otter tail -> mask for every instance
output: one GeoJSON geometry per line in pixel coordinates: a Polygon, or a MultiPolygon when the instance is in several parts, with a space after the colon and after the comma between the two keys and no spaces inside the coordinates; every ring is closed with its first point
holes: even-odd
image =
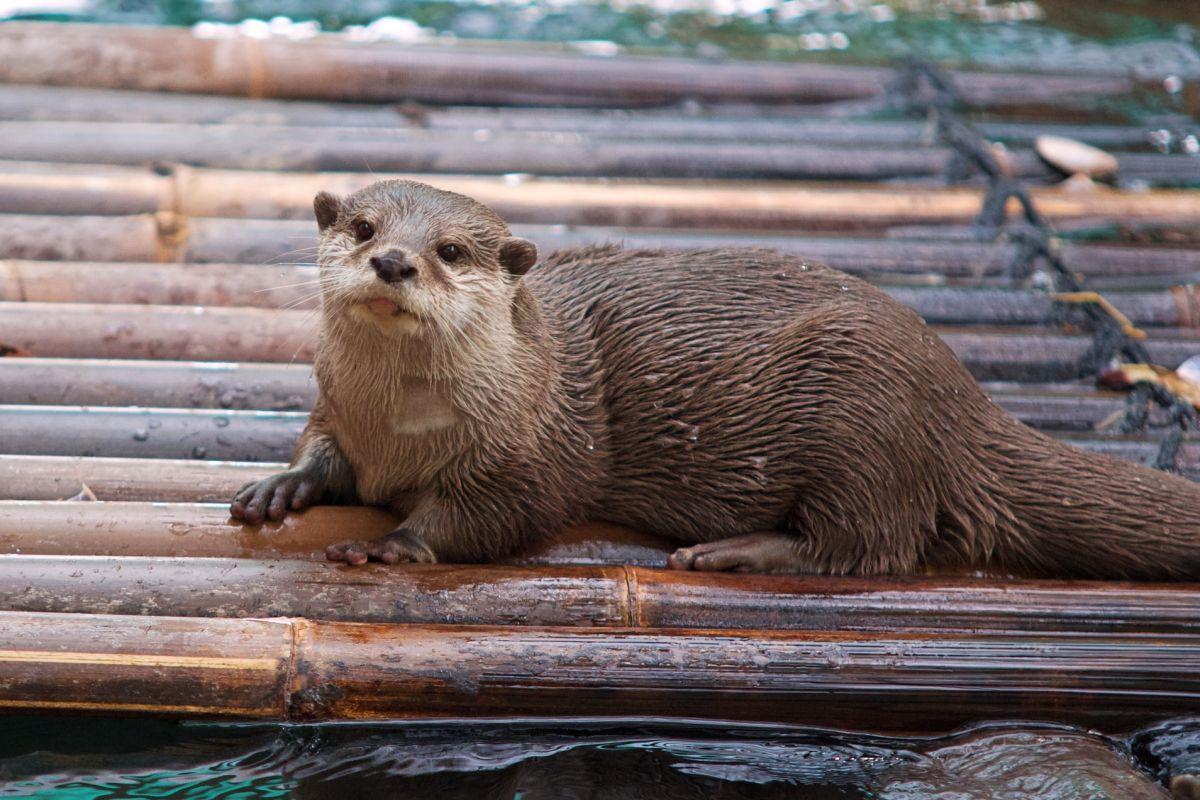
{"type": "Polygon", "coordinates": [[[1031,429],[1006,415],[989,415],[993,427],[982,451],[984,472],[994,479],[981,489],[995,493],[987,507],[995,516],[995,539],[985,543],[990,553],[984,553],[990,563],[1018,573],[1099,578],[1144,580],[1185,579],[1200,580],[1200,485],[1181,477],[1071,447],[1031,429]]]}

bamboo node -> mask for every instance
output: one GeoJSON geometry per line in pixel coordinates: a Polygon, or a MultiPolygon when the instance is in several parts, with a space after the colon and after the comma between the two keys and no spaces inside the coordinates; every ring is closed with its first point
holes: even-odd
{"type": "Polygon", "coordinates": [[[155,242],[156,258],[158,262],[180,262],[184,260],[186,246],[190,233],[187,216],[170,211],[160,211],[155,213],[156,238],[155,242]]]}

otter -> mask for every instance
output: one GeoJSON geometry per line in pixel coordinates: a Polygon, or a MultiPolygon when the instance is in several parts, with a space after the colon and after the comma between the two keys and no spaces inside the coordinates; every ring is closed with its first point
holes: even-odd
{"type": "Polygon", "coordinates": [[[994,405],[955,356],[916,313],[865,282],[823,265],[762,249],[717,249],[677,252],[598,246],[556,252],[544,260],[491,210],[470,198],[411,181],[385,181],[344,197],[316,195],[323,326],[314,366],[320,394],[288,470],[241,489],[231,505],[232,516],[254,525],[316,503],[360,503],[389,507],[404,523],[382,539],[334,544],[325,555],[347,564],[492,560],[514,553],[585,519],[604,520],[681,540],[668,565],[676,569],[892,575],[965,568],[1031,576],[1143,579],[1200,578],[1200,487],[1182,478],[1072,448],[1023,425],[994,405]]]}

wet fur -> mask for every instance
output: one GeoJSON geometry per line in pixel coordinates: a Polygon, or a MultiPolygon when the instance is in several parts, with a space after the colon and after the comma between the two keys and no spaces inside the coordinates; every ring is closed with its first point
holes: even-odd
{"type": "MultiPolygon", "coordinates": [[[[396,219],[420,234],[445,219],[475,220],[474,244],[484,268],[466,284],[456,276],[424,313],[441,315],[431,339],[385,337],[338,310],[338,275],[328,276],[324,329],[315,366],[322,395],[297,451],[296,470],[323,478],[327,497],[349,492],[365,503],[391,506],[408,517],[405,527],[444,561],[489,560],[519,549],[585,518],[608,520],[692,543],[769,530],[792,534],[799,568],[823,573],[906,574],[926,569],[971,567],[1030,575],[1151,579],[1200,577],[1200,488],[1184,479],[1070,448],[1017,422],[991,403],[958,360],[916,314],[873,287],[830,268],[766,250],[711,250],[677,253],[600,247],[558,252],[518,279],[495,266],[508,228],[475,201],[413,184],[392,184],[388,191],[408,199],[396,219]],[[416,434],[394,430],[415,395],[452,406],[457,422],[416,434]]],[[[327,234],[322,263],[344,257],[327,234]]],[[[350,201],[372,205],[381,199],[367,194],[350,201]]]]}

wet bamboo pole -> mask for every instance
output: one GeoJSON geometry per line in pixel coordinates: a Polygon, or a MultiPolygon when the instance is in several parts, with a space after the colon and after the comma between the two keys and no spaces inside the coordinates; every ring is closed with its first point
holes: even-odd
{"type": "Polygon", "coordinates": [[[0,342],[38,356],[57,357],[139,358],[174,360],[215,361],[311,362],[319,322],[314,312],[233,307],[203,307],[19,302],[0,304],[0,342]]]}
{"type": "Polygon", "coordinates": [[[220,461],[257,461],[278,462],[290,460],[295,443],[308,419],[304,412],[289,412],[192,409],[86,408],[75,406],[36,406],[0,405],[0,452],[39,455],[72,455],[132,458],[208,459],[220,461]]]}
{"type": "Polygon", "coordinates": [[[281,557],[323,559],[325,546],[352,538],[375,538],[393,530],[399,522],[395,516],[374,508],[321,506],[288,516],[281,522],[249,527],[229,517],[228,504],[179,504],[165,503],[0,501],[0,551],[7,553],[76,556],[85,555],[187,557],[264,558],[281,557]]]}
{"type": "Polygon", "coordinates": [[[309,621],[304,619],[240,620],[8,612],[0,615],[0,707],[24,710],[232,717],[298,721],[401,719],[647,717],[749,720],[894,734],[942,732],[979,719],[1049,719],[1108,732],[1123,731],[1162,717],[1200,712],[1200,688],[1194,672],[1200,637],[1112,634],[893,633],[887,632],[731,631],[385,625],[309,621]]]}
{"type": "MultiPolygon", "coordinates": [[[[314,312],[249,308],[12,302],[0,304],[0,342],[36,357],[311,363],[319,324],[314,312]]],[[[1056,335],[1043,328],[1013,326],[1002,329],[934,326],[935,331],[971,370],[978,380],[1064,381],[1079,378],[1079,364],[1091,345],[1090,337],[1056,335]]],[[[1173,368],[1200,351],[1200,337],[1192,328],[1158,328],[1148,346],[1154,362],[1173,368]]]]}
{"type": "MultiPolygon", "coordinates": [[[[0,301],[260,307],[308,310],[320,307],[316,267],[219,264],[206,265],[146,263],[66,262],[11,260],[0,262],[0,301]]],[[[894,297],[919,312],[929,323],[955,325],[1036,325],[1055,318],[1056,301],[1046,291],[964,285],[940,286],[888,286],[888,275],[873,273],[866,275],[894,297]]],[[[1169,290],[1109,292],[1106,297],[1134,323],[1141,326],[1200,327],[1200,294],[1191,286],[1176,286],[1169,290]]],[[[1196,253],[1196,265],[1200,267],[1200,253],[1196,253]]]]}
{"type": "MultiPolygon", "coordinates": [[[[979,212],[983,191],[976,187],[928,187],[876,185],[854,187],[770,182],[726,182],[707,180],[637,181],[442,175],[428,173],[332,172],[285,173],[265,171],[227,170],[161,165],[152,171],[143,167],[7,161],[0,168],[0,211],[33,214],[123,214],[164,211],[196,217],[285,218],[311,220],[313,195],[322,190],[348,194],[378,179],[409,177],[476,198],[516,223],[750,229],[787,231],[827,228],[873,228],[922,223],[969,223],[979,212]]],[[[1141,192],[1100,189],[1088,193],[1053,187],[1032,188],[1040,211],[1050,219],[1098,218],[1188,223],[1200,218],[1200,202],[1194,192],[1166,189],[1141,192]]]]}
{"type": "Polygon", "coordinates": [[[233,559],[0,555],[0,608],[9,611],[242,618],[303,616],[311,619],[402,624],[507,625],[893,632],[1055,632],[1193,635],[1200,633],[1200,592],[1195,585],[1073,581],[1067,582],[945,577],[877,578],[703,574],[620,565],[532,567],[455,565],[365,565],[356,569],[318,561],[233,559]]]}
{"type": "Polygon", "coordinates": [[[0,500],[63,500],[77,495],[86,487],[99,501],[123,501],[203,503],[227,503],[243,485],[282,470],[287,465],[275,462],[259,463],[185,459],[112,458],[72,456],[43,456],[0,454],[0,500]]]}
{"type": "MultiPolygon", "coordinates": [[[[162,409],[214,409],[212,419],[230,421],[227,411],[290,411],[310,409],[318,391],[309,366],[247,363],[162,362],[86,359],[0,358],[0,405],[16,406],[151,407],[162,409]]],[[[1077,383],[1023,387],[984,386],[997,404],[1027,424],[1049,430],[1091,432],[1122,411],[1126,400],[1124,394],[1092,391],[1090,387],[1077,383]]],[[[288,417],[247,414],[238,416],[244,435],[256,437],[288,417]],[[258,431],[256,420],[262,420],[262,431],[258,431]]],[[[197,437],[196,429],[188,426],[173,433],[160,422],[153,436],[178,435],[192,441],[197,437]]],[[[197,421],[203,416],[192,414],[182,418],[197,421]]],[[[134,417],[143,428],[144,416],[134,417]]],[[[147,412],[153,420],[158,412],[147,412]]]]}
{"type": "MultiPolygon", "coordinates": [[[[337,36],[323,35],[302,42],[244,37],[204,38],[184,29],[13,22],[0,29],[0,82],[323,100],[379,102],[413,100],[447,104],[602,106],[662,106],[686,100],[789,104],[869,98],[880,96],[894,77],[893,69],[808,64],[718,63],[672,58],[621,57],[604,59],[536,50],[351,43],[337,36]]],[[[954,81],[968,102],[982,106],[1060,107],[1080,104],[1090,96],[1110,96],[1131,91],[1137,84],[1122,76],[1025,75],[958,72],[954,81]]]]}
{"type": "MultiPolygon", "coordinates": [[[[852,148],[831,145],[724,142],[628,141],[562,133],[439,131],[404,129],[387,131],[335,128],[282,128],[273,126],[205,125],[0,121],[0,158],[31,161],[140,165],[152,160],[223,169],[332,171],[373,169],[441,173],[528,173],[536,175],[653,178],[747,178],[874,181],[939,177],[945,173],[954,151],[943,147],[891,148],[860,143],[852,148]]],[[[1189,184],[1200,181],[1200,168],[1190,155],[1120,154],[1120,175],[1123,180],[1139,180],[1161,185],[1189,184]]],[[[1030,150],[1013,150],[1009,157],[1015,176],[1056,183],[1062,176],[1030,150]]]]}
{"type": "Polygon", "coordinates": [[[0,260],[0,301],[66,302],[279,308],[310,309],[320,306],[317,267],[291,266],[264,267],[260,264],[214,264],[87,262],[0,260]]]}
{"type": "Polygon", "coordinates": [[[310,366],[302,364],[288,364],[82,359],[46,359],[9,357],[0,359],[0,404],[19,405],[134,406],[166,408],[205,408],[235,410],[290,411],[309,409],[316,397],[317,387],[310,366]]]}
{"type": "MultiPolygon", "coordinates": [[[[0,120],[143,123],[309,127],[319,126],[387,129],[414,128],[431,131],[513,131],[584,134],[613,137],[627,140],[640,138],[695,141],[861,143],[895,146],[921,146],[930,143],[930,130],[923,122],[817,118],[818,110],[808,107],[801,110],[745,107],[682,113],[678,110],[607,110],[515,107],[501,108],[373,105],[185,95],[150,92],[0,84],[0,120]]],[[[1047,123],[978,121],[977,126],[987,138],[1023,145],[1031,144],[1037,136],[1050,135],[1074,139],[1102,148],[1145,150],[1151,143],[1144,125],[1070,125],[1047,123]]]]}

